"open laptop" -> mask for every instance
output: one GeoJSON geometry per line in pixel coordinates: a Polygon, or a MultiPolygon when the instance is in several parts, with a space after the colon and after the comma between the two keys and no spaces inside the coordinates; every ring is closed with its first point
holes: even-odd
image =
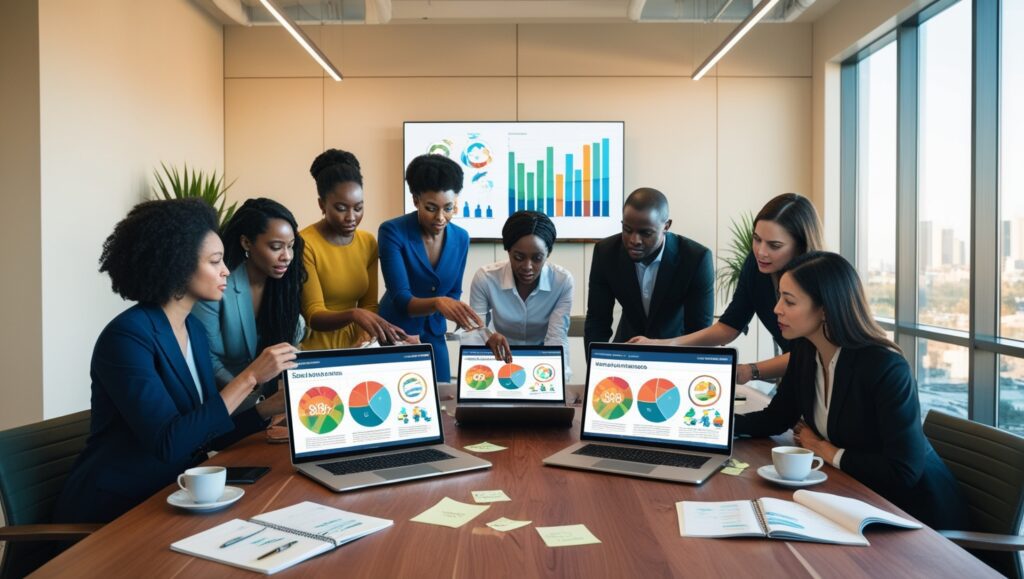
{"type": "Polygon", "coordinates": [[[565,406],[564,353],[562,346],[511,346],[512,363],[495,360],[493,353],[485,346],[462,345],[460,355],[455,418],[460,425],[473,424],[550,424],[571,426],[575,409],[565,406]]]}
{"type": "Polygon", "coordinates": [[[297,367],[284,372],[292,465],[299,471],[336,492],[490,467],[491,463],[444,444],[432,351],[429,344],[367,349],[330,350],[298,352],[297,367]]]}
{"type": "Polygon", "coordinates": [[[732,454],[736,350],[729,348],[707,348],[591,343],[580,442],[544,459],[545,464],[680,482],[700,484],[720,468],[732,454]]]}

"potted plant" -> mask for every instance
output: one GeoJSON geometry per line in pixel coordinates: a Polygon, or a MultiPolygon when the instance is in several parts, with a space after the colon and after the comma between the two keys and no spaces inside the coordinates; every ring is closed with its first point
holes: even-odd
{"type": "Polygon", "coordinates": [[[745,261],[752,249],[752,240],[754,220],[754,215],[751,211],[740,215],[739,221],[733,220],[730,228],[731,239],[723,252],[725,256],[720,255],[719,259],[722,263],[716,274],[719,294],[723,301],[729,301],[736,287],[745,261]]]}
{"type": "Polygon", "coordinates": [[[200,170],[190,170],[186,163],[180,172],[176,167],[168,167],[161,162],[162,173],[154,169],[155,186],[153,191],[155,199],[172,199],[195,198],[201,199],[216,211],[220,228],[229,221],[236,210],[237,202],[230,205],[226,204],[226,192],[234,182],[233,181],[225,186],[223,176],[218,176],[216,170],[207,174],[200,170]]]}

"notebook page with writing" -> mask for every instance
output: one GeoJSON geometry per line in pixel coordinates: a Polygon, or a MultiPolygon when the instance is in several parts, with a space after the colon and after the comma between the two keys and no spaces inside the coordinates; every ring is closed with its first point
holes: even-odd
{"type": "Polygon", "coordinates": [[[248,521],[236,519],[179,541],[171,545],[172,550],[202,558],[227,564],[265,574],[272,574],[332,549],[334,545],[327,541],[299,536],[285,531],[281,531],[248,521]],[[284,550],[260,559],[260,557],[296,540],[296,543],[284,550]],[[248,536],[248,538],[225,547],[220,546],[234,539],[248,536]]]}
{"type": "Polygon", "coordinates": [[[756,513],[754,502],[749,500],[735,501],[709,502],[681,501],[676,504],[681,536],[704,537],[736,537],[753,536],[764,537],[765,533],[756,513]]]}
{"type": "Polygon", "coordinates": [[[868,545],[868,541],[858,532],[854,532],[803,505],[794,502],[770,498],[758,499],[768,532],[768,536],[775,539],[802,540],[852,545],[868,545]]]}
{"type": "Polygon", "coordinates": [[[333,541],[334,545],[340,545],[385,528],[394,524],[390,520],[348,512],[307,501],[292,506],[254,516],[252,520],[320,537],[333,541]]]}
{"type": "Polygon", "coordinates": [[[799,490],[794,493],[794,501],[822,514],[850,531],[861,533],[866,525],[874,523],[883,523],[895,526],[914,529],[922,528],[921,524],[897,515],[889,513],[874,506],[859,500],[825,493],[803,490],[799,490]]]}

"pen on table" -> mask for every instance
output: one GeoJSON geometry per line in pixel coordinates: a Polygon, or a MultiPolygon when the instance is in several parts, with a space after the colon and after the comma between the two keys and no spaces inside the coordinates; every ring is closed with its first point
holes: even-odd
{"type": "Polygon", "coordinates": [[[247,539],[266,530],[266,527],[263,527],[258,530],[248,535],[236,537],[233,538],[220,545],[220,548],[225,548],[247,539]]]}
{"type": "Polygon", "coordinates": [[[286,550],[291,547],[299,541],[294,540],[281,546],[258,557],[257,556],[257,560],[261,560],[272,555],[286,550]]]}

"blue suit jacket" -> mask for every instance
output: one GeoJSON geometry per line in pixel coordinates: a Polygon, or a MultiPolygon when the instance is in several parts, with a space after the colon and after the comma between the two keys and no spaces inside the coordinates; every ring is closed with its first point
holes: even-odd
{"type": "Polygon", "coordinates": [[[202,402],[169,322],[159,306],[135,305],[112,320],[98,338],[91,361],[92,397],[91,432],[85,448],[74,466],[56,506],[54,519],[59,522],[104,522],[112,520],[175,480],[177,475],[206,458],[206,450],[225,446],[266,426],[254,409],[230,417],[215,385],[205,332],[201,324],[189,315],[186,322],[203,396],[202,402]]]}
{"type": "MultiPolygon", "coordinates": [[[[232,271],[227,282],[227,287],[220,301],[200,301],[194,307],[192,313],[204,326],[209,340],[209,353],[213,367],[217,387],[222,388],[251,363],[259,353],[257,349],[259,341],[251,291],[244,261],[232,271]]],[[[296,345],[303,339],[305,331],[304,321],[300,315],[292,345],[296,345]]]]}
{"type": "Polygon", "coordinates": [[[466,265],[470,238],[466,231],[452,222],[447,225],[446,238],[439,262],[436,267],[431,266],[422,239],[416,213],[413,212],[385,222],[379,227],[378,242],[381,268],[387,289],[380,301],[379,315],[412,335],[443,336],[446,330],[446,320],[440,313],[419,317],[408,316],[408,303],[413,297],[424,298],[446,296],[457,300],[461,298],[463,277],[466,265]]]}

